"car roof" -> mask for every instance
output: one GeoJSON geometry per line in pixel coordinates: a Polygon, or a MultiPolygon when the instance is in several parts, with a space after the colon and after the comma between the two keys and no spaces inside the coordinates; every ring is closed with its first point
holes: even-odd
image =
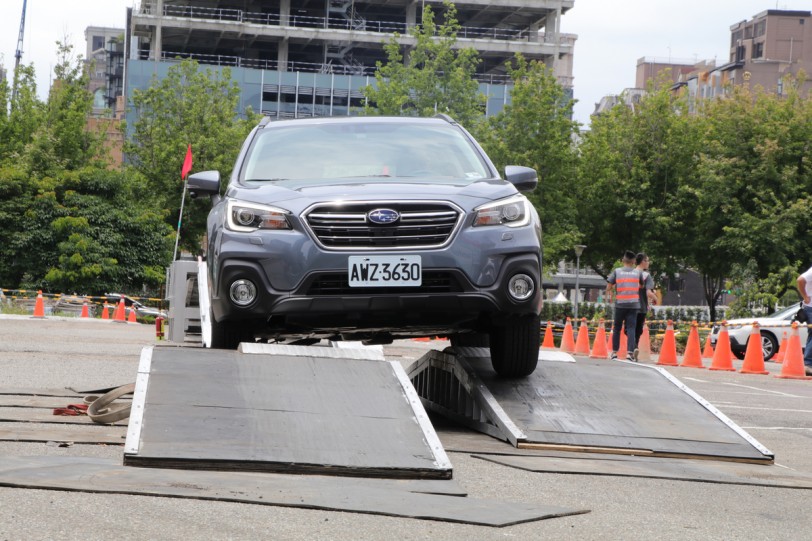
{"type": "Polygon", "coordinates": [[[455,121],[446,115],[439,115],[432,117],[409,117],[387,116],[359,116],[337,117],[322,117],[276,120],[269,117],[263,118],[259,125],[261,127],[275,127],[309,125],[342,124],[363,124],[386,123],[429,125],[456,124],[455,121]]]}

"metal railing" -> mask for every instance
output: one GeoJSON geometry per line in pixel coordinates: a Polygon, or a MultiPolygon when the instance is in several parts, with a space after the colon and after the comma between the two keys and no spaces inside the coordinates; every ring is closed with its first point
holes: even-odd
{"type": "MultiPolygon", "coordinates": [[[[365,66],[350,66],[328,63],[316,63],[296,61],[285,61],[285,69],[280,69],[280,64],[277,60],[263,59],[253,59],[236,56],[169,51],[162,51],[161,60],[192,59],[204,64],[210,64],[220,66],[238,67],[278,71],[317,73],[328,74],[366,76],[374,77],[378,68],[365,66]]],[[[476,74],[475,78],[480,83],[506,85],[512,82],[510,76],[502,74],[476,74]]]]}
{"type": "MultiPolygon", "coordinates": [[[[214,8],[191,6],[164,5],[163,15],[169,17],[191,18],[287,27],[350,30],[361,30],[367,32],[387,34],[396,33],[407,34],[412,26],[404,22],[365,20],[359,27],[358,22],[342,17],[318,17],[294,14],[283,15],[277,12],[272,13],[250,12],[238,9],[214,8]]],[[[463,25],[457,32],[457,38],[470,39],[521,40],[530,41],[531,31],[526,28],[472,27],[463,25]]],[[[140,12],[147,14],[151,13],[151,6],[145,5],[140,12]]]]}

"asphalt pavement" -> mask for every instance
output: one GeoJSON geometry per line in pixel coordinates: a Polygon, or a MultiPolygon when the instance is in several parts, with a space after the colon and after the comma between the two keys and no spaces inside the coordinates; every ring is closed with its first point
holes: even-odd
{"type": "MultiPolygon", "coordinates": [[[[62,539],[66,540],[191,539],[360,540],[396,539],[457,540],[461,539],[686,540],[812,540],[811,490],[584,474],[533,473],[473,458],[470,453],[449,452],[456,480],[471,497],[589,509],[590,513],[498,528],[364,514],[191,499],[0,487],[0,540],[62,539]]],[[[142,347],[156,343],[153,326],[96,320],[35,319],[0,315],[0,389],[72,388],[85,390],[117,386],[134,381],[142,347]]],[[[765,376],[672,367],[667,370],[719,409],[775,454],[777,467],[812,475],[812,381],[785,380],[772,377],[780,371],[779,365],[767,363],[772,374],[765,376]]],[[[4,456],[44,456],[122,458],[124,446],[77,444],[69,446],[0,440],[0,463],[4,456]]],[[[387,357],[408,364],[429,348],[446,344],[400,342],[386,348],[387,357]]],[[[22,423],[0,422],[0,430],[12,430],[22,423]]],[[[32,429],[48,425],[27,422],[32,429]]]]}

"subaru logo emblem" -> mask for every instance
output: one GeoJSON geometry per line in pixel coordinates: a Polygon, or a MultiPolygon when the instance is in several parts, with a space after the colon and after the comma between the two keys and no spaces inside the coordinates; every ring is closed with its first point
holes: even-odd
{"type": "Polygon", "coordinates": [[[400,214],[396,211],[391,209],[375,209],[367,214],[369,221],[375,224],[381,224],[381,225],[394,223],[400,218],[400,214]]]}

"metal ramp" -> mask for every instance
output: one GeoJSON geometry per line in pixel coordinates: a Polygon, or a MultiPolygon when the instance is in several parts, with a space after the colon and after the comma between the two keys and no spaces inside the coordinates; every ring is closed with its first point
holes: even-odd
{"type": "Polygon", "coordinates": [[[240,351],[210,350],[198,347],[147,347],[142,352],[125,448],[124,465],[148,467],[238,471],[256,471],[422,479],[450,479],[453,470],[424,409],[399,362],[352,358],[352,350],[334,348],[252,345],[240,351]]]}
{"type": "Polygon", "coordinates": [[[763,463],[773,462],[773,454],[718,410],[661,368],[633,363],[579,358],[576,363],[571,356],[558,352],[542,350],[537,370],[527,379],[500,379],[492,370],[487,348],[447,348],[445,352],[431,351],[410,366],[407,373],[426,408],[459,423],[506,441],[520,448],[528,448],[708,459],[763,463]]]}

